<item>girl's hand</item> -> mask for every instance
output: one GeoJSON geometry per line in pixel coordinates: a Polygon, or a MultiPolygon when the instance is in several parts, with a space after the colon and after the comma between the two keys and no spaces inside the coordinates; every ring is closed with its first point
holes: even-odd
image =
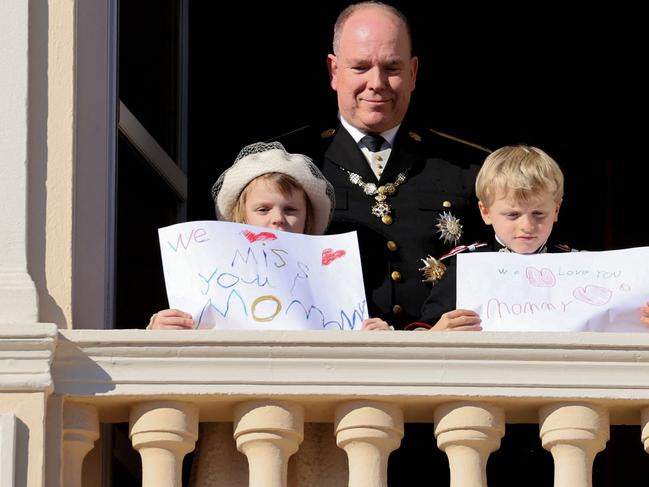
{"type": "Polygon", "coordinates": [[[194,325],[194,321],[191,315],[180,310],[174,309],[165,309],[167,310],[162,310],[156,313],[152,316],[147,329],[161,330],[162,329],[193,329],[194,325]]]}

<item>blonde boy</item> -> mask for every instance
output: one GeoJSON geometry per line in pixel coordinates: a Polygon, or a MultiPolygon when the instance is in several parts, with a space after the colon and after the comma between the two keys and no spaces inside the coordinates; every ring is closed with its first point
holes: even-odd
{"type": "MultiPolygon", "coordinates": [[[[567,245],[549,243],[553,227],[558,218],[564,192],[564,176],[559,166],[549,155],[539,148],[525,145],[504,146],[488,156],[479,171],[476,181],[476,192],[480,213],[485,224],[493,226],[494,238],[492,244],[480,243],[456,248],[439,260],[450,259],[449,267],[439,281],[434,284],[430,294],[423,306],[420,321],[411,324],[405,329],[429,329],[433,331],[481,331],[479,315],[471,310],[455,309],[456,295],[456,271],[454,255],[466,250],[509,252],[524,254],[572,251],[567,245]]],[[[646,306],[640,308],[640,321],[649,325],[649,301],[646,306]]]]}
{"type": "Polygon", "coordinates": [[[570,251],[569,247],[562,245],[548,245],[554,223],[557,221],[563,196],[564,177],[560,167],[547,153],[535,147],[523,145],[502,147],[488,156],[481,167],[476,180],[476,192],[480,213],[485,224],[493,226],[495,239],[490,243],[478,243],[468,246],[458,247],[440,259],[450,261],[444,275],[434,283],[430,294],[423,306],[420,320],[408,326],[407,329],[429,329],[433,331],[481,331],[479,315],[471,310],[455,309],[456,295],[456,271],[454,255],[466,250],[509,252],[526,254],[570,251]]]}

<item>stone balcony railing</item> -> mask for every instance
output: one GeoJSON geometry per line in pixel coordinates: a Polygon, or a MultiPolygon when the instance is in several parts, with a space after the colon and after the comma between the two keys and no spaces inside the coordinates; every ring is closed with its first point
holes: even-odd
{"type": "Polygon", "coordinates": [[[236,448],[247,456],[249,486],[287,486],[287,462],[303,441],[305,423],[331,423],[337,445],[346,452],[349,487],[386,486],[386,463],[390,452],[399,446],[404,422],[433,422],[437,445],[448,455],[452,487],[485,486],[487,456],[498,449],[506,422],[539,423],[542,446],[553,454],[555,487],[590,487],[594,455],[606,447],[610,424],[641,424],[638,446],[649,452],[649,334],[632,334],[356,332],[164,331],[58,331],[53,324],[0,325],[0,478],[3,486],[81,487],[83,459],[99,437],[100,423],[129,422],[131,443],[142,459],[142,486],[149,487],[179,486],[182,457],[194,448],[200,422],[232,422],[236,448]]]}

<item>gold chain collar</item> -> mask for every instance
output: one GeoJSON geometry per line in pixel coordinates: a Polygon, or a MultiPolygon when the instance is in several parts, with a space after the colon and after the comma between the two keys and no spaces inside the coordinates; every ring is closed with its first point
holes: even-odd
{"type": "Polygon", "coordinates": [[[399,173],[393,182],[378,186],[375,183],[367,182],[359,175],[340,166],[339,167],[348,174],[349,180],[351,183],[360,187],[367,196],[374,196],[375,202],[371,208],[371,213],[381,220],[385,225],[390,225],[393,221],[391,214],[392,209],[387,199],[390,196],[394,195],[399,187],[405,183],[408,170],[399,173]]]}

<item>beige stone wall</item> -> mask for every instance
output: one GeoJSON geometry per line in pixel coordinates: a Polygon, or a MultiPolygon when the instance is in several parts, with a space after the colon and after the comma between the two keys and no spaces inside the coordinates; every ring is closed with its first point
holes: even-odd
{"type": "Polygon", "coordinates": [[[45,416],[45,394],[41,392],[31,393],[0,393],[0,414],[10,413],[16,415],[16,446],[15,481],[17,486],[43,486],[45,458],[44,456],[45,436],[44,420],[45,416]]]}
{"type": "Polygon", "coordinates": [[[39,276],[37,283],[40,297],[39,316],[40,321],[53,322],[63,328],[72,327],[72,273],[73,197],[75,126],[75,0],[48,1],[47,66],[47,118],[46,151],[45,210],[44,275],[39,276]]]}
{"type": "Polygon", "coordinates": [[[28,3],[18,0],[7,0],[0,3],[0,152],[2,159],[0,166],[0,193],[3,197],[0,212],[0,322],[35,322],[37,318],[37,298],[35,286],[27,270],[26,244],[27,240],[27,209],[28,119],[29,95],[28,90],[30,39],[28,34],[29,16],[28,3]]]}

